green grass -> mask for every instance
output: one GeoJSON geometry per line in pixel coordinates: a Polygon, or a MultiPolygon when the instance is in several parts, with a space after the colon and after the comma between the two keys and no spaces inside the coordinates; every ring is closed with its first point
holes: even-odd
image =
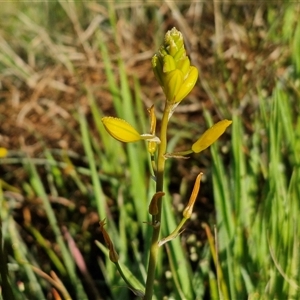
{"type": "Polygon", "coordinates": [[[218,233],[218,242],[220,261],[225,272],[230,292],[230,298],[235,299],[249,295],[259,295],[259,299],[297,299],[299,295],[299,277],[296,271],[299,267],[299,257],[295,250],[297,246],[299,233],[299,225],[297,221],[299,192],[299,187],[297,179],[299,175],[299,166],[297,162],[297,153],[288,146],[293,144],[295,140],[295,132],[289,104],[294,100],[288,99],[285,89],[279,86],[274,89],[272,97],[262,101],[253,126],[254,133],[250,138],[246,136],[239,114],[233,115],[232,136],[232,155],[233,163],[225,172],[226,168],[220,160],[216,147],[212,146],[213,161],[215,170],[213,175],[218,233]],[[263,142],[259,135],[261,130],[265,131],[263,142]],[[264,177],[260,171],[261,167],[265,172],[264,177]],[[270,112],[264,115],[266,111],[270,112]],[[264,149],[263,153],[260,149],[264,149]]]}
{"type": "MultiPolygon", "coordinates": [[[[200,187],[213,186],[209,194],[202,195],[214,203],[214,213],[208,217],[207,233],[210,243],[204,239],[189,246],[188,237],[204,232],[201,226],[192,234],[189,229],[161,250],[154,292],[156,299],[228,299],[257,299],[298,299],[300,295],[299,258],[300,141],[299,60],[300,23],[297,16],[299,5],[285,4],[277,15],[278,6],[271,4],[264,7],[232,5],[221,7],[222,21],[227,35],[221,48],[214,48],[215,25],[211,20],[218,13],[211,4],[177,4],[180,14],[173,14],[176,8],[154,3],[138,6],[128,2],[68,2],[59,1],[29,5],[23,2],[6,3],[0,15],[0,105],[11,111],[0,110],[0,128],[3,132],[0,147],[8,147],[8,156],[0,159],[1,249],[0,254],[2,299],[37,299],[54,299],[53,286],[64,299],[134,299],[134,295],[126,286],[107,254],[97,223],[106,217],[106,228],[119,254],[122,268],[139,288],[145,285],[150,233],[148,204],[155,190],[144,142],[123,145],[110,137],[102,126],[101,117],[112,114],[125,119],[141,131],[149,131],[146,107],[154,101],[159,116],[163,97],[150,75],[150,58],[161,42],[167,26],[174,23],[181,29],[201,72],[199,83],[195,91],[183,105],[191,110],[188,118],[174,115],[172,135],[182,125],[181,133],[171,137],[170,147],[175,149],[189,143],[207,127],[221,118],[233,119],[233,123],[225,136],[208,151],[180,163],[189,174],[194,167],[203,168],[207,178],[200,187]],[[34,116],[46,117],[51,113],[49,124],[69,137],[65,145],[48,138],[34,120],[34,116]],[[197,23],[200,16],[188,17],[189,13],[201,12],[201,7],[207,12],[202,25],[197,23]],[[25,100],[36,104],[25,113],[25,122],[16,125],[26,111],[25,100]],[[42,105],[40,99],[48,99],[60,113],[42,105]],[[23,140],[8,127],[22,127],[23,140]],[[190,259],[191,249],[198,256],[196,262],[190,259]],[[38,143],[38,152],[31,151],[31,144],[38,143]],[[234,46],[237,57],[228,55],[234,46]],[[191,39],[198,37],[195,50],[191,39]],[[249,57],[237,56],[248,51],[249,57]],[[251,16],[256,13],[256,26],[251,16]]],[[[176,161],[168,160],[165,190],[171,192],[164,198],[163,237],[173,231],[180,220],[174,198],[173,182],[180,183],[182,189],[192,180],[174,173],[176,161]]],[[[190,220],[190,224],[200,225],[204,220],[190,220]]],[[[183,205],[188,201],[184,192],[181,198],[183,205]]],[[[201,209],[200,203],[195,209],[197,217],[201,209]]]]}

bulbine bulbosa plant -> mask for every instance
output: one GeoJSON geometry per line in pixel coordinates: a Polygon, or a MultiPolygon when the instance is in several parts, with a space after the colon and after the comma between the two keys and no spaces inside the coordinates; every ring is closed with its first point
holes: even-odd
{"type": "Polygon", "coordinates": [[[165,164],[168,159],[184,157],[192,153],[198,153],[207,148],[218,139],[232,122],[226,119],[217,123],[210,128],[197,140],[187,150],[173,153],[167,153],[167,133],[169,121],[176,108],[191,91],[195,85],[198,78],[198,71],[195,67],[191,65],[189,58],[186,53],[182,34],[175,27],[166,33],[164,42],[157,52],[152,58],[152,67],[156,78],[162,88],[166,98],[160,128],[158,129],[156,125],[156,117],[154,105],[148,109],[150,120],[150,129],[148,133],[141,134],[127,122],[125,120],[113,117],[103,117],[102,121],[107,131],[111,136],[120,141],[126,143],[146,140],[148,145],[148,151],[151,158],[152,165],[156,187],[156,191],[151,200],[149,206],[149,213],[152,217],[151,225],[152,229],[151,246],[149,250],[149,263],[148,263],[146,284],[144,290],[138,290],[132,286],[123,273],[118,261],[118,255],[114,247],[112,240],[104,228],[105,222],[104,220],[100,222],[101,230],[103,234],[105,242],[109,250],[109,256],[111,261],[115,263],[121,275],[131,290],[137,295],[146,300],[152,299],[157,261],[158,257],[158,252],[161,246],[177,237],[180,233],[183,225],[191,216],[194,204],[199,190],[202,173],[197,176],[192,193],[187,205],[183,211],[183,218],[175,230],[166,237],[162,239],[160,237],[161,226],[162,204],[164,194],[163,187],[165,164]]]}

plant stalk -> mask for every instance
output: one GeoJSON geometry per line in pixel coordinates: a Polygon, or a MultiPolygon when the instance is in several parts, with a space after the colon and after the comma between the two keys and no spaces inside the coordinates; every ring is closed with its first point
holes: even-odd
{"type": "Polygon", "coordinates": [[[9,274],[7,264],[7,255],[4,247],[4,243],[2,235],[2,224],[1,215],[0,218],[0,274],[2,289],[2,293],[3,299],[9,299],[13,300],[15,299],[9,280],[9,274]]]}
{"type": "MultiPolygon", "coordinates": [[[[152,227],[153,225],[152,237],[148,267],[146,285],[144,300],[151,300],[152,298],[154,285],[156,265],[157,265],[158,249],[159,248],[158,244],[160,232],[161,225],[162,205],[162,197],[160,197],[157,202],[158,209],[158,213],[152,217],[152,227]]],[[[158,149],[157,165],[156,180],[156,192],[162,192],[163,190],[165,162],[166,159],[164,155],[165,155],[167,147],[167,130],[169,115],[172,105],[166,101],[161,125],[160,138],[161,142],[158,149]]]]}

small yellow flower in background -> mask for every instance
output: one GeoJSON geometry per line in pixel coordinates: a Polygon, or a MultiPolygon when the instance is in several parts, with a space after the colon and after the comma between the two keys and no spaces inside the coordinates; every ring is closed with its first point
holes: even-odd
{"type": "Polygon", "coordinates": [[[214,143],[225,131],[228,126],[233,122],[230,120],[225,119],[215,124],[207,130],[204,133],[192,146],[192,150],[193,152],[198,153],[204,150],[214,143]]]}
{"type": "Polygon", "coordinates": [[[164,43],[156,54],[152,57],[152,66],[155,76],[162,88],[167,99],[167,101],[173,104],[177,104],[185,98],[190,92],[194,86],[198,78],[198,71],[195,67],[190,65],[190,61],[186,53],[181,32],[174,28],[166,33],[164,43]]]}
{"type": "Polygon", "coordinates": [[[134,127],[124,120],[122,119],[111,117],[102,117],[102,122],[105,128],[110,135],[116,139],[122,142],[134,142],[142,140],[149,140],[158,143],[160,142],[159,138],[153,135],[149,134],[139,134],[134,127]]]}
{"type": "Polygon", "coordinates": [[[6,148],[2,147],[0,147],[0,159],[2,157],[6,157],[8,152],[8,150],[6,148]]]}

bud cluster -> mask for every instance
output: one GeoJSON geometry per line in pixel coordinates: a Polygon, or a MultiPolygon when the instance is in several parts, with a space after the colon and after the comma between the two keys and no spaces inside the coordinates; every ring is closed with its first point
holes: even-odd
{"type": "Polygon", "coordinates": [[[177,104],[185,98],[190,92],[196,83],[198,76],[198,71],[195,67],[190,65],[190,61],[188,57],[184,46],[183,37],[180,31],[174,28],[167,32],[165,36],[164,42],[157,53],[152,57],[152,66],[155,76],[163,90],[168,102],[172,104],[177,104]]]}

